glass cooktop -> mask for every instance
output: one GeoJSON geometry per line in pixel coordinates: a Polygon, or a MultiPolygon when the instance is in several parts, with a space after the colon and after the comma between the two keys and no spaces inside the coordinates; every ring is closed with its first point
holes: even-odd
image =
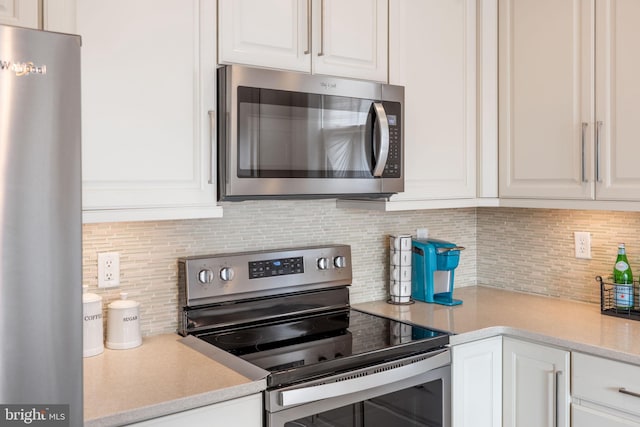
{"type": "Polygon", "coordinates": [[[449,333],[421,327],[350,309],[306,316],[208,333],[198,334],[200,338],[272,373],[268,381],[269,386],[288,384],[300,380],[396,359],[441,348],[449,343],[449,333]]]}

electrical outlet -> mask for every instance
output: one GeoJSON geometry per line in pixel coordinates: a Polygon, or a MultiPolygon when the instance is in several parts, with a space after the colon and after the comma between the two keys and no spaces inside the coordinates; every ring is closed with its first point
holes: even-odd
{"type": "Polygon", "coordinates": [[[591,249],[590,232],[574,232],[575,244],[575,257],[582,259],[591,259],[591,249]]]}
{"type": "Polygon", "coordinates": [[[120,268],[119,253],[115,252],[107,252],[105,253],[98,253],[98,288],[118,287],[120,283],[120,268]]]}

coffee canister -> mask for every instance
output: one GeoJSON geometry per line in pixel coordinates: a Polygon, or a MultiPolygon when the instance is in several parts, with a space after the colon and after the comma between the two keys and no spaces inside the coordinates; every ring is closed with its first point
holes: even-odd
{"type": "Polygon", "coordinates": [[[82,297],[83,305],[83,357],[88,357],[100,354],[104,351],[104,346],[102,302],[102,297],[96,294],[87,292],[88,286],[83,284],[83,293],[82,297]]]}
{"type": "Polygon", "coordinates": [[[139,303],[135,301],[127,299],[127,293],[124,292],[120,294],[121,299],[114,301],[108,305],[107,337],[106,346],[111,349],[127,349],[136,347],[141,345],[142,341],[140,328],[139,303]]]}

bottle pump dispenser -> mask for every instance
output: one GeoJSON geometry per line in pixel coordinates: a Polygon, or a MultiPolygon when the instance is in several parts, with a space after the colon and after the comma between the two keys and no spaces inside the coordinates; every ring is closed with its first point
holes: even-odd
{"type": "Polygon", "coordinates": [[[435,239],[412,239],[412,296],[414,300],[451,306],[461,304],[461,300],[453,299],[454,277],[454,271],[459,262],[460,251],[466,249],[452,243],[435,239]]]}

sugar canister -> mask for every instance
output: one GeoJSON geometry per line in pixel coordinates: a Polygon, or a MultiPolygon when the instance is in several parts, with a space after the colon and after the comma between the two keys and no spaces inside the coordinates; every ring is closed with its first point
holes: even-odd
{"type": "Polygon", "coordinates": [[[127,349],[136,347],[141,345],[142,341],[140,327],[139,303],[135,301],[127,299],[127,293],[123,292],[120,295],[121,299],[111,302],[108,306],[107,339],[106,346],[111,349],[127,349]]]}

